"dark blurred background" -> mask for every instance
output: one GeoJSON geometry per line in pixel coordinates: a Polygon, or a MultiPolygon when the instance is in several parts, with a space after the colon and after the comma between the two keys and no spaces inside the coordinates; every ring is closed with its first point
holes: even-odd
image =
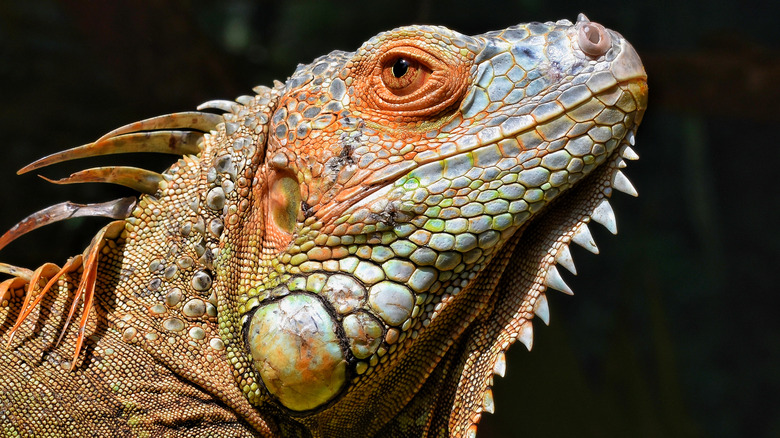
{"type": "MultiPolygon", "coordinates": [[[[334,49],[353,50],[375,33],[410,23],[440,24],[471,35],[523,22],[575,19],[579,11],[628,37],[643,58],[649,76],[650,102],[635,148],[642,158],[625,171],[640,193],[638,200],[619,194],[614,199],[621,235],[613,237],[600,227],[593,227],[601,256],[574,249],[579,277],[565,276],[578,295],[550,294],[552,326],[537,325],[533,354],[518,345],[509,350],[507,378],[495,380],[496,414],[483,416],[479,437],[623,437],[698,436],[707,437],[780,436],[780,289],[776,285],[780,244],[777,170],[780,165],[780,45],[777,2],[695,1],[655,2],[539,0],[505,1],[248,1],[93,2],[44,0],[34,2],[0,1],[0,228],[7,229],[29,213],[59,201],[100,202],[131,193],[105,184],[54,187],[33,175],[15,176],[13,172],[40,156],[91,141],[114,127],[155,115],[191,109],[203,101],[249,94],[252,86],[286,78],[296,66],[334,49]]],[[[33,268],[48,260],[59,264],[84,248],[104,220],[90,219],[63,223],[35,231],[1,252],[2,261],[33,268]]],[[[52,178],[104,162],[137,164],[163,171],[174,159],[165,155],[63,164],[41,172],[52,178]]]]}

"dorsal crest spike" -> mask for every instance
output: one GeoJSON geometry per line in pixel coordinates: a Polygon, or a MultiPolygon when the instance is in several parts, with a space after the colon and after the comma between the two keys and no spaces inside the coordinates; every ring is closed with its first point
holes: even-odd
{"type": "Polygon", "coordinates": [[[77,159],[96,156],[138,152],[161,153],[178,155],[191,154],[198,154],[199,150],[198,140],[205,134],[197,131],[166,131],[147,131],[123,134],[73,148],[46,156],[20,169],[16,174],[22,174],[54,164],[77,159]]]}
{"type": "Polygon", "coordinates": [[[61,269],[50,263],[48,263],[39,268],[34,275],[35,281],[28,281],[28,290],[21,308],[20,313],[13,327],[11,328],[7,345],[11,344],[17,331],[21,325],[38,305],[46,295],[62,276],[79,268],[82,263],[82,256],[80,255],[69,259],[61,269]],[[42,274],[36,274],[48,265],[52,265],[48,268],[51,272],[51,267],[58,269],[53,275],[48,272],[46,273],[49,280],[47,283],[35,296],[33,301],[34,286],[42,274]]]}
{"type": "Polygon", "coordinates": [[[104,140],[124,134],[145,131],[163,130],[188,129],[195,131],[208,132],[216,127],[223,120],[222,116],[210,113],[195,111],[186,111],[158,116],[125,125],[109,132],[100,137],[95,143],[99,143],[104,140]]]}
{"type": "Polygon", "coordinates": [[[50,179],[41,175],[42,178],[49,182],[56,184],[68,184],[94,182],[109,183],[118,184],[138,191],[142,193],[153,194],[157,191],[159,182],[163,179],[161,174],[140,168],[123,166],[107,166],[105,167],[91,168],[76,172],[67,177],[56,180],[50,179]]]}
{"type": "Polygon", "coordinates": [[[83,309],[81,314],[74,353],[70,368],[71,372],[75,368],[79,355],[84,343],[85,331],[92,310],[95,293],[100,253],[107,240],[118,236],[120,232],[124,227],[124,221],[114,221],[102,228],[93,239],[82,256],[84,269],[66,320],[57,342],[58,345],[64,336],[81,299],[83,299],[83,309]]]}
{"type": "Polygon", "coordinates": [[[14,277],[23,279],[28,283],[31,279],[34,272],[28,269],[15,266],[4,263],[0,263],[0,273],[8,274],[14,277]]]}
{"type": "Polygon", "coordinates": [[[117,219],[123,219],[129,217],[135,207],[137,201],[136,197],[126,197],[107,202],[91,204],[78,204],[68,201],[48,207],[30,215],[15,225],[0,237],[0,250],[19,237],[37,228],[66,219],[89,216],[99,216],[117,219]]]}

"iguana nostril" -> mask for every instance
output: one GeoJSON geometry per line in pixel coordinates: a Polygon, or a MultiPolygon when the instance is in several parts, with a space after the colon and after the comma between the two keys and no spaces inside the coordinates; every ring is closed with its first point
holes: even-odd
{"type": "Polygon", "coordinates": [[[597,23],[591,22],[583,22],[578,24],[578,39],[581,50],[588,55],[592,57],[598,57],[604,55],[611,46],[611,37],[604,27],[597,23]]]}

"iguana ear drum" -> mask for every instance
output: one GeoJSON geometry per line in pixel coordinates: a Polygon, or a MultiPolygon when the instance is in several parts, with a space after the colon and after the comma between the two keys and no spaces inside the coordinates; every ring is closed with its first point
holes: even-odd
{"type": "Polygon", "coordinates": [[[279,170],[272,170],[269,177],[267,197],[267,222],[266,233],[267,239],[276,243],[278,248],[290,242],[296,226],[301,206],[301,196],[300,185],[293,173],[279,170]]]}

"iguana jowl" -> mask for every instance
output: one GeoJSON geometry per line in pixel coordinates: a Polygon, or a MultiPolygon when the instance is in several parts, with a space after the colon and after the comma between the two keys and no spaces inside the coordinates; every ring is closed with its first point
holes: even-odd
{"type": "Polygon", "coordinates": [[[580,15],[577,22],[531,23],[472,37],[434,26],[410,26],[379,34],[353,53],[333,52],[299,68],[284,84],[255,88],[256,95],[205,103],[196,111],[156,117],[122,127],[86,145],[41,159],[21,171],[88,156],[129,152],[164,152],[183,156],[162,174],[124,167],[87,169],[58,182],[102,181],[129,185],[143,193],[137,198],[86,206],[64,203],[31,216],[0,239],[0,247],[24,232],[53,220],[80,215],[103,215],[118,219],[102,229],[85,251],[60,267],[48,262],[34,271],[0,264],[13,277],[0,284],[0,332],[7,346],[0,350],[0,423],[7,436],[81,435],[118,436],[473,436],[483,412],[493,412],[493,375],[505,373],[504,351],[517,339],[531,349],[533,314],[548,322],[547,287],[570,293],[555,265],[575,271],[568,247],[571,241],[597,252],[587,225],[593,219],[615,232],[614,214],[607,200],[613,189],[637,195],[620,169],[633,158],[634,133],[647,105],[646,74],[634,49],[619,35],[580,15]]]}

